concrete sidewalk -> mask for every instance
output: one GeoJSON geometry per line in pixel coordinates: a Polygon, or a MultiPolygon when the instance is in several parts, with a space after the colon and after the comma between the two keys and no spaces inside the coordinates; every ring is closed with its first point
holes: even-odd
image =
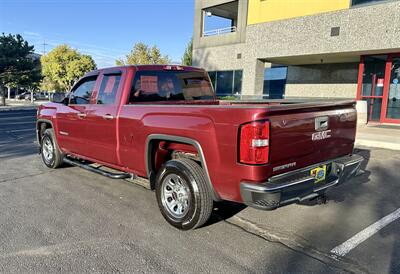
{"type": "Polygon", "coordinates": [[[4,106],[0,106],[0,112],[15,110],[23,110],[36,109],[37,107],[37,105],[8,105],[4,106]]]}
{"type": "Polygon", "coordinates": [[[355,145],[358,146],[374,147],[395,150],[400,150],[400,126],[394,125],[359,125],[357,129],[356,141],[355,145]]]}
{"type": "Polygon", "coordinates": [[[33,103],[29,102],[31,101],[19,100],[13,100],[15,99],[8,100],[7,98],[6,102],[6,106],[0,106],[0,112],[2,111],[17,110],[36,109],[38,105],[39,105],[49,102],[47,101],[36,101],[33,103]]]}

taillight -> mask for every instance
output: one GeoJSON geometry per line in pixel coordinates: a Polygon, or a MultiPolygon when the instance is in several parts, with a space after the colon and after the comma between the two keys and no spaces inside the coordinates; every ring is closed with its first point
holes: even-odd
{"type": "Polygon", "coordinates": [[[270,125],[268,121],[264,121],[260,122],[254,122],[240,126],[240,149],[240,163],[249,164],[264,164],[268,163],[269,155],[269,145],[270,125]]]}

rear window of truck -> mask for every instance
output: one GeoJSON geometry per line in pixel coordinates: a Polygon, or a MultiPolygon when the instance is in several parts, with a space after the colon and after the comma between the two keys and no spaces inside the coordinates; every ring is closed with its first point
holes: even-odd
{"type": "Polygon", "coordinates": [[[205,72],[193,71],[137,71],[134,78],[131,89],[128,104],[132,104],[140,102],[172,101],[193,100],[201,100],[214,99],[214,93],[209,78],[205,72]]]}

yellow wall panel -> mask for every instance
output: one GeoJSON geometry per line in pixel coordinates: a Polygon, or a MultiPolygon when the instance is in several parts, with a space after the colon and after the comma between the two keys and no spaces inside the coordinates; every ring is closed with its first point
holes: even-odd
{"type": "Polygon", "coordinates": [[[348,9],[350,5],[350,0],[249,0],[248,9],[248,24],[254,24],[266,22],[303,16],[344,9],[348,9]]]}

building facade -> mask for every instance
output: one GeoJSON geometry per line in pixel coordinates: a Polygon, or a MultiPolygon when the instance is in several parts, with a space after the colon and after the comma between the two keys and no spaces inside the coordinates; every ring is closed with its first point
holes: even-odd
{"type": "Polygon", "coordinates": [[[397,36],[400,32],[400,1],[387,0],[209,0],[195,0],[195,16],[193,48],[193,64],[202,67],[208,71],[218,95],[223,96],[239,96],[243,98],[342,98],[359,100],[361,109],[369,123],[400,123],[400,40],[397,36]]]}

